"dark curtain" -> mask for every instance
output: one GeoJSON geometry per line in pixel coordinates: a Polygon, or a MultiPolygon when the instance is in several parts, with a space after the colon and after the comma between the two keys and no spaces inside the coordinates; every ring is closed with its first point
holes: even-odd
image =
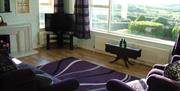
{"type": "Polygon", "coordinates": [[[88,39],[90,38],[90,34],[89,19],[89,0],[76,0],[75,3],[75,22],[76,26],[74,34],[77,38],[84,39],[88,39]]]}
{"type": "Polygon", "coordinates": [[[180,30],[177,34],[177,37],[172,51],[172,55],[180,55],[180,30]]]}
{"type": "Polygon", "coordinates": [[[63,0],[54,0],[54,13],[64,13],[64,4],[63,0]]]}

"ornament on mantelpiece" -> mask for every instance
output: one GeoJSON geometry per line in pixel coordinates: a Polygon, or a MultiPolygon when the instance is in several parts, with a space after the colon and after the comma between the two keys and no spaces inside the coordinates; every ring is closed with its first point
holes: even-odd
{"type": "Polygon", "coordinates": [[[6,26],[8,24],[4,22],[2,16],[0,16],[0,26],[6,26]]]}

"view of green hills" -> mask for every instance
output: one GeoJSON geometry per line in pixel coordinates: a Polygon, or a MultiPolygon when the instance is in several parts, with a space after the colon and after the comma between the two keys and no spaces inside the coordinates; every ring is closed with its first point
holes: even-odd
{"type": "MultiPolygon", "coordinates": [[[[117,4],[115,3],[112,7],[111,12],[110,31],[113,31],[127,33],[139,35],[146,36],[163,39],[173,41],[175,40],[177,32],[180,30],[180,4],[176,4],[160,5],[148,5],[128,4],[127,7],[127,13],[126,18],[122,17],[123,5],[121,4],[117,4]]],[[[108,12],[108,9],[101,9],[104,10],[104,13],[99,13],[98,14],[99,11],[94,12],[95,14],[93,17],[92,21],[93,21],[92,25],[97,28],[104,29],[108,29],[108,19],[107,21],[108,14],[105,13],[106,12],[108,12]]]]}

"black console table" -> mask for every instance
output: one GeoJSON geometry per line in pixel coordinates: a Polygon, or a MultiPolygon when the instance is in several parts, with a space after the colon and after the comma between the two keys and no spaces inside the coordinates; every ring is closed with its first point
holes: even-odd
{"type": "Polygon", "coordinates": [[[113,53],[111,54],[115,54],[118,56],[114,59],[116,60],[114,60],[109,63],[112,63],[116,61],[117,61],[122,58],[124,61],[126,67],[128,67],[128,63],[132,65],[134,65],[127,59],[131,58],[134,59],[138,59],[136,58],[141,56],[141,49],[135,48],[131,48],[129,47],[123,48],[118,45],[108,44],[109,43],[105,44],[105,51],[108,52],[113,53]]]}

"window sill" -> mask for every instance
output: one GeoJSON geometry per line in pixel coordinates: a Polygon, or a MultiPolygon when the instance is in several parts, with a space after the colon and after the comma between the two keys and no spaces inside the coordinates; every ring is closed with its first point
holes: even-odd
{"type": "Polygon", "coordinates": [[[164,40],[160,39],[147,37],[136,35],[129,34],[123,33],[117,33],[105,31],[98,31],[94,29],[93,28],[92,32],[104,34],[116,36],[128,38],[137,40],[142,41],[153,43],[159,44],[167,46],[173,47],[175,42],[173,41],[164,40]]]}

